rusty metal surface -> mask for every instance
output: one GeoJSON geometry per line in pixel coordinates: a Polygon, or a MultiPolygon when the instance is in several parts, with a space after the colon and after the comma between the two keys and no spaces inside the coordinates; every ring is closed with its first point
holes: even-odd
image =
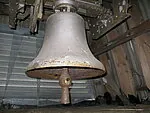
{"type": "Polygon", "coordinates": [[[69,88],[72,84],[72,80],[70,76],[67,68],[63,68],[63,70],[61,76],[59,78],[59,85],[61,86],[62,90],[61,103],[64,104],[69,104],[70,102],[70,97],[69,88]]]}
{"type": "Polygon", "coordinates": [[[27,69],[27,74],[32,77],[47,78],[54,79],[58,79],[58,77],[61,73],[63,67],[68,67],[70,72],[70,76],[74,79],[78,79],[95,77],[100,76],[105,73],[105,69],[102,63],[95,58],[91,52],[89,48],[86,40],[86,36],[84,26],[84,21],[82,17],[75,13],[62,12],[51,15],[48,19],[43,45],[38,55],[29,65],[27,69]],[[57,73],[58,76],[56,76],[57,73]]]}
{"type": "MultiPolygon", "coordinates": [[[[101,77],[103,73],[104,74],[105,72],[103,70],[87,68],[83,68],[83,67],[81,68],[77,67],[79,68],[75,67],[69,67],[69,74],[73,80],[84,79],[88,78],[101,77]]],[[[56,67],[54,68],[44,68],[31,70],[26,72],[27,75],[34,78],[38,78],[53,79],[59,79],[59,78],[61,74],[62,70],[65,67],[56,67]]]]}

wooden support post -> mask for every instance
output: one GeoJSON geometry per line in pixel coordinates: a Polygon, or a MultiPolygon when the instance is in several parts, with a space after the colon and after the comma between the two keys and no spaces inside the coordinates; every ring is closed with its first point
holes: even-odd
{"type": "Polygon", "coordinates": [[[135,44],[134,42],[136,50],[137,54],[138,54],[142,69],[144,78],[145,78],[145,81],[148,88],[150,89],[150,35],[148,34],[144,34],[135,39],[135,44]]]}
{"type": "MultiPolygon", "coordinates": [[[[128,94],[133,95],[135,96],[136,94],[134,83],[131,70],[130,69],[130,68],[126,55],[124,48],[124,47],[125,46],[121,45],[117,47],[112,50],[112,53],[114,60],[117,72],[120,84],[121,89],[126,96],[128,96],[128,94]]],[[[109,40],[112,40],[118,37],[118,33],[114,30],[107,35],[109,40]]]]}
{"type": "MultiPolygon", "coordinates": [[[[150,47],[149,49],[150,41],[150,36],[147,32],[147,34],[144,34],[138,37],[133,40],[134,41],[134,45],[136,50],[136,52],[138,56],[142,70],[144,78],[145,78],[145,82],[148,88],[150,89],[150,58],[149,60],[150,56],[150,47]]],[[[129,12],[132,16],[132,18],[128,20],[128,25],[130,29],[136,26],[143,21],[142,17],[143,18],[139,8],[138,6],[138,2],[136,0],[132,0],[131,3],[131,5],[132,3],[134,7],[131,8],[133,9],[129,12]]]]}
{"type": "Polygon", "coordinates": [[[103,63],[106,68],[107,72],[107,75],[103,78],[106,78],[107,82],[108,83],[104,83],[104,88],[105,86],[106,91],[110,92],[112,96],[121,95],[120,91],[120,87],[118,83],[117,85],[118,81],[118,79],[116,79],[117,74],[116,76],[115,73],[115,69],[114,71],[112,66],[114,65],[112,65],[110,60],[112,59],[109,59],[109,54],[107,53],[105,54],[104,54],[100,56],[99,57],[100,61],[103,63]]]}

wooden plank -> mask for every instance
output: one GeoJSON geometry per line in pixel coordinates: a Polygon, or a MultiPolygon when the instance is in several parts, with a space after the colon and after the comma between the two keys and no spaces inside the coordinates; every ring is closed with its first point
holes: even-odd
{"type": "Polygon", "coordinates": [[[148,21],[145,21],[137,26],[129,30],[123,34],[112,40],[107,43],[102,45],[98,47],[93,47],[97,45],[92,45],[94,46],[92,47],[97,49],[93,49],[94,56],[95,54],[96,56],[104,53],[109,51],[114,48],[131,40],[144,33],[149,32],[150,32],[150,20],[146,20],[148,21]]]}
{"type": "MultiPolygon", "coordinates": [[[[146,35],[144,34],[134,39],[134,44],[136,51],[137,55],[138,53],[139,62],[140,60],[140,65],[142,69],[143,74],[145,81],[146,84],[149,89],[150,89],[150,76],[149,78],[150,74],[149,76],[150,70],[150,63],[149,56],[150,58],[149,49],[150,49],[147,44],[150,44],[149,40],[150,35],[146,35]],[[146,45],[145,43],[146,41],[146,45]]],[[[128,20],[128,25],[130,29],[138,25],[143,19],[140,9],[138,5],[138,2],[136,0],[132,0],[131,3],[132,3],[134,7],[133,6],[132,10],[129,10],[129,12],[132,16],[133,17],[128,20]]],[[[147,23],[146,27],[150,26],[147,23]]]]}
{"type": "MultiPolygon", "coordinates": [[[[134,95],[136,95],[135,86],[134,88],[134,83],[131,70],[130,69],[130,68],[126,55],[125,51],[123,46],[122,45],[115,48],[112,50],[112,54],[114,59],[115,64],[118,75],[119,80],[121,89],[124,93],[127,97],[128,95],[128,94],[136,96],[134,95]]],[[[110,40],[111,40],[115,39],[118,35],[116,31],[114,30],[108,34],[109,41],[110,40]]]]}
{"type": "Polygon", "coordinates": [[[140,36],[135,40],[135,46],[137,53],[139,57],[140,62],[142,67],[141,67],[143,72],[143,76],[144,76],[147,87],[150,89],[150,58],[149,60],[150,56],[150,35],[144,34],[140,36]]]}
{"type": "Polygon", "coordinates": [[[118,86],[116,81],[113,76],[117,76],[118,75],[114,75],[110,62],[110,59],[108,59],[108,55],[106,54],[102,54],[104,55],[99,56],[100,61],[102,62],[106,69],[107,73],[105,77],[104,77],[107,81],[108,82],[104,84],[106,91],[110,92],[112,96],[116,97],[114,96],[118,95],[121,95],[120,90],[120,86],[118,86]]]}

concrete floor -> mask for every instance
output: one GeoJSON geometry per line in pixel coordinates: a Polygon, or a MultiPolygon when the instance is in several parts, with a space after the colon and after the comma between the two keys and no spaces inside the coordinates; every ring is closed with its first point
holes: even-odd
{"type": "Polygon", "coordinates": [[[29,109],[18,109],[4,110],[0,110],[0,113],[117,113],[115,112],[120,113],[150,113],[150,105],[143,106],[139,105],[135,106],[127,106],[129,107],[125,106],[123,107],[115,106],[111,106],[107,107],[109,106],[104,107],[103,105],[103,107],[99,106],[89,107],[53,107],[45,108],[29,109]]]}

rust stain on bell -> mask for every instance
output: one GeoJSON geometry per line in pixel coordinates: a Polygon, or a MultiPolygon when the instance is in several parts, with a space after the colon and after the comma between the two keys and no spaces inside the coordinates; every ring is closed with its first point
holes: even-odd
{"type": "Polygon", "coordinates": [[[84,21],[82,17],[75,13],[67,12],[59,12],[50,16],[47,21],[45,35],[43,45],[37,57],[31,62],[27,68],[27,72],[26,73],[29,77],[40,78],[53,79],[57,79],[61,78],[64,67],[65,68],[69,69],[68,70],[69,75],[72,80],[77,79],[82,79],[96,77],[101,76],[105,73],[105,69],[102,63],[94,57],[89,48],[87,43],[84,25],[84,21]]]}
{"type": "Polygon", "coordinates": [[[62,66],[67,66],[82,67],[88,67],[92,68],[92,67],[88,62],[84,62],[72,61],[56,60],[49,60],[51,61],[46,61],[38,63],[34,63],[31,67],[29,66],[28,65],[28,70],[36,69],[41,68],[47,67],[47,66],[51,65],[51,67],[62,66]]]}

